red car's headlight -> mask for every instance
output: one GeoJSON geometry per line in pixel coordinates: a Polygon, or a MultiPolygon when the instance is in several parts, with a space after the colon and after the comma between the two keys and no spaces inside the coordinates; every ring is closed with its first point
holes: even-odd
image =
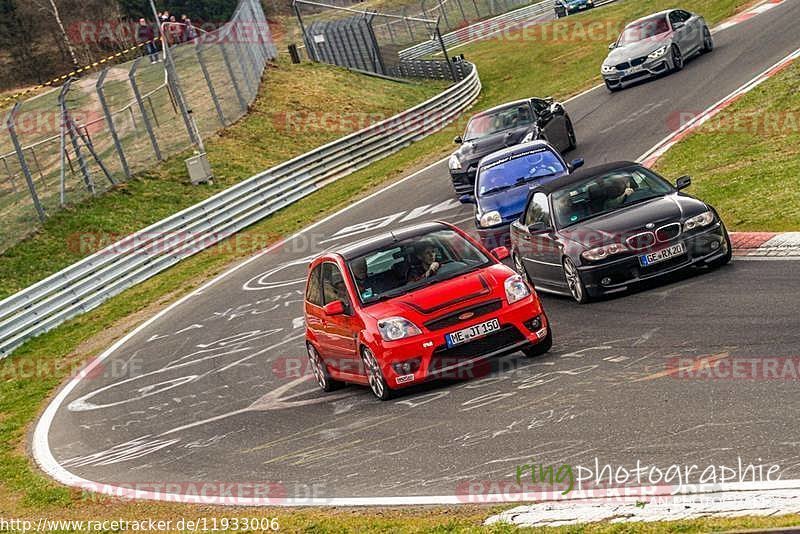
{"type": "Polygon", "coordinates": [[[512,304],[531,295],[531,292],[529,287],[520,275],[514,275],[505,280],[505,290],[508,303],[512,304]]]}
{"type": "Polygon", "coordinates": [[[381,335],[384,341],[394,341],[422,334],[421,330],[409,320],[401,317],[392,317],[378,321],[378,327],[381,335]]]}

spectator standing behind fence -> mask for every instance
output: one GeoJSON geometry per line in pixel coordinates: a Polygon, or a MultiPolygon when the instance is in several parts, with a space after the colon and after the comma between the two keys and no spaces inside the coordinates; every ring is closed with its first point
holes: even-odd
{"type": "Polygon", "coordinates": [[[178,22],[175,16],[170,16],[168,25],[168,29],[170,36],[170,44],[178,44],[183,42],[183,28],[182,24],[178,22]]]}
{"type": "Polygon", "coordinates": [[[191,19],[185,14],[181,18],[182,24],[183,22],[184,36],[185,40],[188,42],[194,41],[198,37],[197,30],[193,24],[191,19]]]}
{"type": "Polygon", "coordinates": [[[137,43],[143,47],[143,53],[149,56],[151,63],[156,63],[158,60],[158,50],[155,41],[155,34],[152,26],[147,22],[145,18],[140,18],[137,30],[137,43]]]}

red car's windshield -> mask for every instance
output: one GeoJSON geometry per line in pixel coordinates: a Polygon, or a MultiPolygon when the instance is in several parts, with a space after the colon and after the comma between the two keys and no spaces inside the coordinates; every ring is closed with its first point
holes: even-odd
{"type": "Polygon", "coordinates": [[[363,304],[369,304],[397,296],[438,281],[442,281],[491,264],[491,260],[470,242],[453,230],[439,230],[392,244],[349,261],[348,265],[363,304]]]}
{"type": "Polygon", "coordinates": [[[671,30],[670,29],[666,16],[657,16],[635,22],[625,28],[617,43],[618,46],[637,42],[663,34],[671,30]]]}

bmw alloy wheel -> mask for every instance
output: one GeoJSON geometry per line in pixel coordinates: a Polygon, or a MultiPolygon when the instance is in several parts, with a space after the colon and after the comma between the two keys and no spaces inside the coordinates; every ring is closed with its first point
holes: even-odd
{"type": "Polygon", "coordinates": [[[673,70],[678,71],[682,70],[684,66],[684,59],[680,50],[677,45],[672,45],[672,56],[673,70]]]}
{"type": "Polygon", "coordinates": [[[570,258],[565,258],[563,262],[563,266],[566,282],[572,296],[577,302],[582,304],[588,301],[584,285],[580,273],[574,263],[570,258]]]}
{"type": "Polygon", "coordinates": [[[706,26],[703,31],[703,52],[706,53],[713,51],[714,45],[713,38],[709,29],[706,26]]]}

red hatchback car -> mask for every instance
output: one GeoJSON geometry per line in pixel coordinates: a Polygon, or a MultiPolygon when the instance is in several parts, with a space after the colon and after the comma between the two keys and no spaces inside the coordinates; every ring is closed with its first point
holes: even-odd
{"type": "Polygon", "coordinates": [[[435,222],[383,234],[321,256],[310,264],[305,300],[306,344],[311,367],[322,391],[331,391],[345,382],[367,385],[380,400],[389,399],[395,390],[431,379],[465,375],[462,371],[489,358],[519,350],[530,356],[546,353],[553,343],[550,325],[536,293],[523,278],[500,262],[510,254],[503,246],[490,253],[460,229],[445,223],[435,222]]]}

